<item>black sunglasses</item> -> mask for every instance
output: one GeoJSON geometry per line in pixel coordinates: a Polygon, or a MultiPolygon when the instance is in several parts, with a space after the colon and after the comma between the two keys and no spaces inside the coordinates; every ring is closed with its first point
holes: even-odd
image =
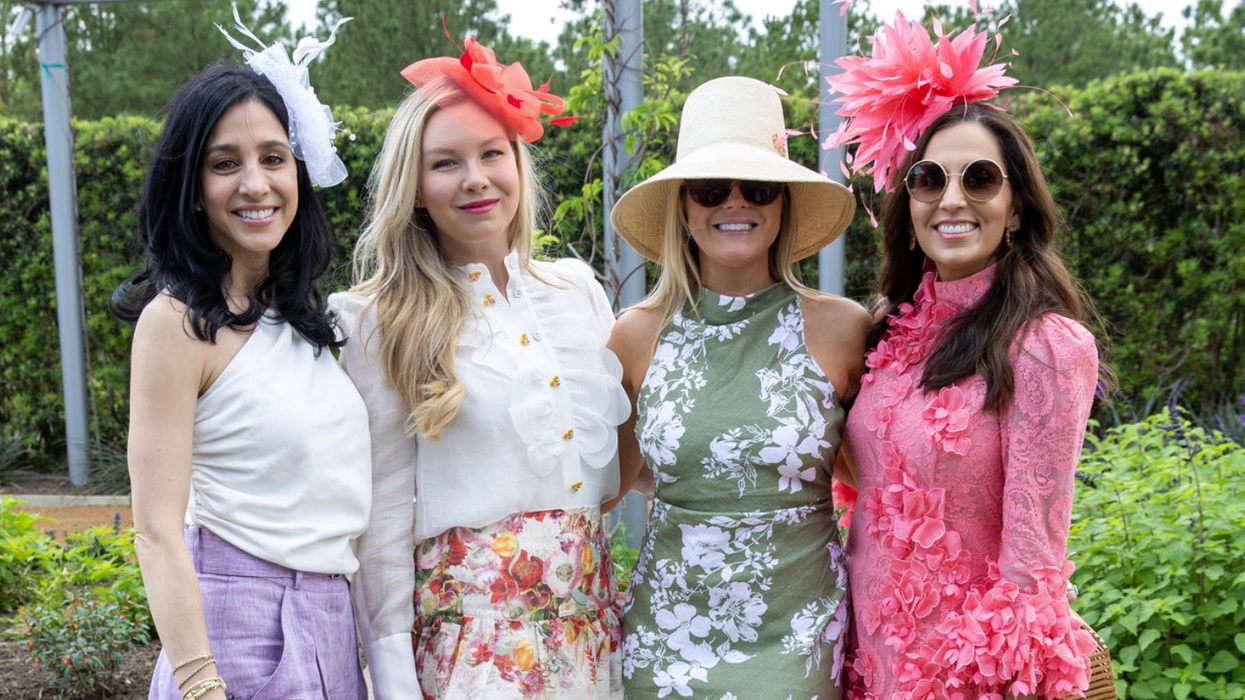
{"type": "Polygon", "coordinates": [[[961,177],[961,189],[966,197],[978,203],[983,203],[989,201],[999,194],[1007,177],[1000,165],[989,159],[979,159],[968,164],[961,173],[951,174],[938,162],[930,160],[924,160],[914,164],[908,172],[905,181],[906,189],[912,198],[925,203],[934,203],[941,199],[952,176],[961,177]]]}
{"type": "Polygon", "coordinates": [[[692,200],[700,206],[709,207],[719,206],[729,198],[732,188],[737,185],[743,198],[752,205],[763,206],[772,203],[787,187],[782,183],[754,181],[714,180],[689,180],[684,183],[683,187],[692,200]]]}

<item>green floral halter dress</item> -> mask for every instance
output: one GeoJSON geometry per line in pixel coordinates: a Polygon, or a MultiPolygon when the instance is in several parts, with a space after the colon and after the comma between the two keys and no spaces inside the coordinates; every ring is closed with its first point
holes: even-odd
{"type": "Polygon", "coordinates": [[[833,389],[805,347],[800,300],[791,288],[778,284],[746,297],[726,297],[706,290],[695,314],[687,307],[666,325],[638,397],[637,438],[656,483],[655,499],[624,612],[623,682],[628,700],[671,697],[716,700],[838,700],[847,620],[846,570],[831,501],[829,469],[838,450],[844,415],[833,389]]]}

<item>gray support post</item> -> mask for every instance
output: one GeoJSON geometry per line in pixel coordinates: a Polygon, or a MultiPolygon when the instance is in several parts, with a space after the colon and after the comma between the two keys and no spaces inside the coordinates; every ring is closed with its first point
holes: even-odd
{"type": "MultiPolygon", "coordinates": [[[[825,78],[840,71],[833,62],[844,55],[846,50],[846,16],[840,14],[840,7],[832,0],[820,0],[820,38],[818,94],[823,96],[828,88],[825,78]]],[[[845,249],[845,237],[841,237],[819,252],[819,290],[841,296],[844,291],[845,249]]],[[[843,156],[843,147],[828,150],[820,149],[819,167],[829,177],[838,182],[845,181],[839,166],[843,156]]],[[[836,131],[842,118],[834,114],[836,108],[823,98],[819,107],[819,124],[818,131],[821,141],[836,131]]]]}
{"type": "MultiPolygon", "coordinates": [[[[607,109],[603,138],[603,195],[604,243],[606,254],[607,291],[616,309],[622,309],[642,299],[646,292],[644,261],[614,230],[610,222],[610,214],[614,204],[622,194],[622,176],[632,162],[626,150],[622,121],[622,115],[643,101],[643,76],[642,5],[640,0],[605,0],[604,7],[606,20],[605,38],[607,42],[621,33],[620,47],[617,56],[604,60],[604,84],[607,109]]],[[[625,523],[628,546],[639,548],[646,523],[648,503],[643,494],[631,491],[614,512],[612,521],[625,523]]]]}
{"type": "Polygon", "coordinates": [[[640,0],[617,0],[605,3],[605,41],[610,41],[615,36],[621,35],[619,54],[604,61],[604,80],[607,108],[603,139],[604,144],[603,159],[604,240],[610,285],[607,289],[617,308],[624,308],[640,300],[645,294],[644,260],[614,230],[609,219],[614,203],[622,194],[622,179],[632,160],[625,147],[625,134],[622,127],[622,116],[643,101],[642,32],[642,8],[640,0]]]}
{"type": "Polygon", "coordinates": [[[40,66],[55,271],[58,328],[59,333],[69,474],[73,485],[85,484],[89,476],[88,443],[89,439],[82,289],[78,245],[76,183],[73,165],[73,143],[70,119],[69,77],[67,65],[66,37],[61,6],[54,2],[40,2],[37,7],[38,55],[40,66]]]}

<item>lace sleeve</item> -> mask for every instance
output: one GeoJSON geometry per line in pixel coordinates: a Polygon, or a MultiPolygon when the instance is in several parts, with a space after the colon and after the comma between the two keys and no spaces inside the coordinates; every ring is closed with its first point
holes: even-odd
{"type": "Polygon", "coordinates": [[[1050,315],[1033,328],[1012,352],[1015,383],[1014,398],[1001,415],[1005,484],[999,569],[1003,576],[1026,590],[1035,586],[1039,571],[1062,569],[1071,515],[1074,478],[1097,380],[1097,355],[1093,337],[1080,325],[1063,317],[1050,315]]]}
{"type": "Polygon", "coordinates": [[[1070,520],[1074,476],[1096,383],[1097,359],[1093,337],[1082,327],[1069,319],[1052,315],[1030,330],[1012,350],[1016,393],[1001,413],[1004,484],[1000,561],[990,564],[986,586],[969,594],[960,609],[948,615],[929,642],[936,651],[932,659],[959,683],[973,683],[983,690],[979,700],[994,700],[1031,694],[1050,700],[1083,694],[1089,683],[1089,655],[1095,648],[1094,640],[1072,613],[1066,598],[1066,586],[1074,568],[1064,555],[1070,520]]]}
{"type": "Polygon", "coordinates": [[[357,623],[368,664],[374,696],[377,700],[408,698],[418,685],[410,634],[415,619],[411,599],[414,588],[414,517],[416,440],[403,431],[407,413],[399,395],[384,378],[379,362],[374,313],[367,308],[368,298],[350,294],[332,294],[330,304],[341,320],[341,328],[349,338],[338,359],[367,405],[372,444],[372,508],[368,528],[355,545],[360,567],[351,584],[357,623]]]}

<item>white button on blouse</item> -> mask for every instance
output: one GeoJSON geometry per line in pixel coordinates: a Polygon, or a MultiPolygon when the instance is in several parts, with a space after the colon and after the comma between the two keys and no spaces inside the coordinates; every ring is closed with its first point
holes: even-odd
{"type": "Polygon", "coordinates": [[[622,367],[606,346],[615,319],[605,293],[588,266],[576,260],[533,261],[531,271],[521,269],[514,252],[504,260],[510,277],[508,296],[500,293],[484,265],[470,264],[460,271],[476,310],[460,329],[454,369],[466,392],[463,404],[438,441],[409,437],[403,429],[409,412],[380,369],[375,313],[368,297],[343,292],[329,298],[349,339],[339,358],[368,406],[373,448],[373,510],[369,528],[359,542],[360,567],[354,587],[359,624],[373,669],[377,700],[408,695],[415,679],[409,634],[414,619],[410,599],[414,586],[413,548],[418,542],[454,527],[482,527],[519,512],[598,505],[618,492],[617,428],[629,415],[630,403],[621,385],[622,367]]]}

